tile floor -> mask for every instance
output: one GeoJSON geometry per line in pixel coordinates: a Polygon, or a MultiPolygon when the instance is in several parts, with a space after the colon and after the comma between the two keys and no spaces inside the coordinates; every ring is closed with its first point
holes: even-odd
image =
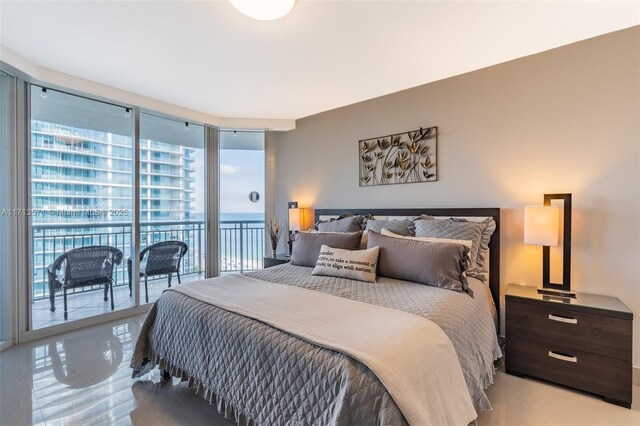
{"type": "MultiPolygon", "coordinates": [[[[130,318],[66,333],[13,347],[0,353],[0,425],[18,426],[33,424],[60,425],[183,425],[231,425],[212,406],[177,379],[162,383],[156,370],[139,379],[131,379],[130,361],[134,344],[144,317],[139,315],[130,318]]],[[[606,403],[596,397],[531,379],[523,379],[507,375],[500,370],[488,392],[495,410],[479,414],[478,425],[640,425],[640,387],[634,386],[634,408],[629,410],[606,403]]]]}
{"type": "MultiPolygon", "coordinates": [[[[68,310],[68,318],[66,322],[111,312],[110,301],[103,301],[103,290],[96,290],[73,294],[68,294],[67,298],[68,310]]],[[[32,305],[33,330],[65,323],[64,317],[63,298],[59,292],[56,297],[56,311],[51,312],[49,299],[36,300],[32,305]]],[[[116,286],[114,290],[114,298],[115,310],[133,307],[133,298],[129,296],[128,286],[116,286]]],[[[167,279],[163,277],[148,281],[149,297],[150,302],[154,302],[167,287],[167,279]]],[[[204,274],[189,274],[181,277],[182,283],[205,278],[204,274]]],[[[141,300],[144,304],[144,286],[142,285],[141,300]]],[[[172,282],[173,286],[177,284],[177,279],[174,275],[172,282]]]]}

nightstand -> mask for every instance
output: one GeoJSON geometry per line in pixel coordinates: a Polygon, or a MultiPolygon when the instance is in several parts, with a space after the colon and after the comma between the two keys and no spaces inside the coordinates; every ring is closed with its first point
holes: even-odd
{"type": "Polygon", "coordinates": [[[290,259],[289,255],[282,254],[278,254],[274,257],[268,256],[263,257],[263,267],[264,269],[275,266],[283,264],[288,263],[290,259]]]}
{"type": "Polygon", "coordinates": [[[506,294],[506,345],[505,364],[507,373],[523,377],[530,376],[545,380],[602,396],[607,402],[630,408],[632,400],[632,330],[633,314],[618,298],[580,293],[574,298],[563,298],[538,294],[536,287],[509,284],[506,294]]]}

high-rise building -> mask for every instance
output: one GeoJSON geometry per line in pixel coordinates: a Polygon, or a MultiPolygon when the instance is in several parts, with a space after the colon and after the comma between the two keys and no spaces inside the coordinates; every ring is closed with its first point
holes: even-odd
{"type": "Polygon", "coordinates": [[[192,205],[195,201],[194,174],[195,150],[182,146],[168,144],[151,140],[141,140],[140,155],[141,170],[140,171],[141,221],[165,221],[190,220],[193,212],[192,205]]]}
{"type": "MultiPolygon", "coordinates": [[[[131,137],[104,132],[77,128],[34,120],[32,124],[31,145],[32,171],[32,206],[35,212],[33,223],[112,222],[130,221],[132,208],[133,150],[131,137]]],[[[140,141],[140,180],[141,222],[160,221],[179,221],[191,219],[192,206],[194,202],[194,149],[145,139],[140,141]]]]}

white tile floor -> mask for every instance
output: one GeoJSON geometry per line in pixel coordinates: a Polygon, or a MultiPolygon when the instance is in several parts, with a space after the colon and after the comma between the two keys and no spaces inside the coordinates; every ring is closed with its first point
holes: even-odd
{"type": "MultiPolygon", "coordinates": [[[[231,425],[211,405],[184,384],[175,379],[162,383],[156,370],[139,379],[131,379],[130,361],[136,337],[145,316],[136,316],[130,318],[66,333],[10,348],[0,353],[0,425],[19,426],[33,424],[60,425],[180,425],[231,425]]],[[[605,425],[640,425],[640,387],[634,386],[634,408],[629,410],[603,402],[600,398],[531,379],[523,379],[508,375],[500,370],[488,392],[495,410],[479,414],[478,425],[574,425],[578,426],[605,425]]]]}
{"type": "MultiPolygon", "coordinates": [[[[110,301],[103,301],[103,290],[96,290],[73,294],[69,293],[67,297],[68,311],[68,320],[64,321],[64,313],[62,292],[56,294],[56,310],[51,313],[49,299],[36,300],[32,305],[32,329],[39,329],[101,314],[111,312],[110,301]]],[[[114,290],[114,300],[115,310],[124,309],[134,306],[133,298],[129,296],[128,286],[116,286],[114,290]]],[[[167,279],[164,277],[148,281],[149,295],[149,302],[154,302],[167,287],[167,279]]],[[[204,274],[191,274],[180,277],[183,283],[204,278],[204,274]]],[[[141,302],[144,303],[144,285],[141,281],[141,302]]],[[[174,275],[171,285],[177,285],[177,279],[174,275]]]]}
{"type": "Polygon", "coordinates": [[[156,369],[140,379],[131,379],[130,362],[134,344],[144,316],[136,316],[124,320],[77,330],[10,348],[0,353],[0,425],[17,426],[35,424],[58,425],[109,425],[113,424],[164,425],[184,424],[189,425],[228,425],[232,424],[217,414],[216,410],[184,384],[176,380],[161,383],[156,369]]]}
{"type": "Polygon", "coordinates": [[[507,374],[501,369],[496,376],[494,385],[488,388],[487,393],[494,410],[480,413],[478,420],[479,425],[537,426],[544,425],[597,426],[625,426],[640,425],[640,386],[633,386],[633,402],[632,409],[627,409],[604,402],[600,397],[558,386],[530,378],[521,378],[507,374]]]}

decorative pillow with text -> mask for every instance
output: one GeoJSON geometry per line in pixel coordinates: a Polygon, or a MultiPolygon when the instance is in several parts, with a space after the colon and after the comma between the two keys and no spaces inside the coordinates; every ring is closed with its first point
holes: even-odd
{"type": "Polygon", "coordinates": [[[349,250],[334,248],[326,245],[322,245],[319,256],[312,274],[317,275],[345,278],[368,282],[375,282],[379,251],[379,247],[374,247],[364,250],[349,250]]]}

